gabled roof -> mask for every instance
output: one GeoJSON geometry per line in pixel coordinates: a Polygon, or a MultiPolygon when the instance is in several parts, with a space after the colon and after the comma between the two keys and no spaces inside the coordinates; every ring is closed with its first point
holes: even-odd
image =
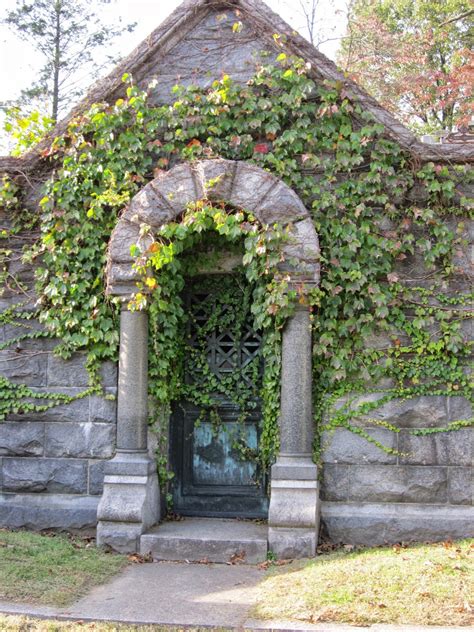
{"type": "Polygon", "coordinates": [[[175,46],[201,21],[213,10],[239,10],[243,17],[258,34],[262,41],[271,47],[275,47],[273,35],[277,33],[285,36],[285,41],[280,45],[280,50],[303,58],[312,64],[311,74],[315,80],[330,80],[340,82],[349,98],[357,102],[385,127],[387,134],[422,161],[465,162],[474,160],[473,144],[439,145],[423,144],[401,123],[362,88],[337,68],[335,64],[297,33],[261,0],[186,0],[107,76],[94,84],[87,94],[35,149],[20,158],[0,157],[0,170],[21,173],[39,167],[43,159],[41,153],[55,137],[64,133],[70,120],[85,110],[93,103],[111,100],[117,97],[123,90],[122,76],[126,71],[136,77],[151,59],[167,53],[175,46]]]}

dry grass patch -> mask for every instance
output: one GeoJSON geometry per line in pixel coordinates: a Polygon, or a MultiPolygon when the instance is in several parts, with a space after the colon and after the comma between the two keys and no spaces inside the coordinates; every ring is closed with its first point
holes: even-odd
{"type": "Polygon", "coordinates": [[[76,632],[79,630],[82,632],[185,632],[209,632],[209,628],[187,628],[153,625],[148,626],[119,624],[114,623],[59,621],[38,619],[22,616],[14,616],[0,615],[0,630],[3,632],[76,632]]]}
{"type": "Polygon", "coordinates": [[[474,593],[474,540],[466,540],[461,542],[367,549],[350,551],[344,550],[318,556],[315,560],[300,562],[274,569],[261,585],[259,597],[254,613],[257,618],[294,620],[314,623],[331,622],[365,625],[380,623],[423,625],[469,625],[474,623],[474,604],[468,602],[474,593]]]}
{"type": "Polygon", "coordinates": [[[6,530],[0,530],[0,599],[26,602],[40,604],[67,605],[86,593],[93,586],[107,581],[128,563],[127,557],[101,551],[96,548],[94,543],[61,535],[42,535],[25,531],[13,532],[6,530]]]}

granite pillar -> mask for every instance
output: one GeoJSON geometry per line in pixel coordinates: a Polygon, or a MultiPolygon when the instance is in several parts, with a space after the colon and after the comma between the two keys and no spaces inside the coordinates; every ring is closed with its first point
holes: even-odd
{"type": "Polygon", "coordinates": [[[97,545],[106,544],[116,550],[123,552],[139,551],[139,540],[142,533],[159,520],[159,489],[155,462],[149,458],[147,451],[147,428],[148,418],[147,405],[148,391],[148,321],[146,312],[138,311],[131,312],[125,307],[121,311],[120,328],[120,345],[117,414],[117,448],[115,457],[105,465],[104,490],[98,508],[97,545]]]}
{"type": "Polygon", "coordinates": [[[312,409],[312,361],[311,326],[309,309],[304,306],[298,306],[297,310],[289,319],[283,332],[282,348],[281,403],[280,428],[280,451],[271,472],[271,492],[269,512],[269,549],[279,558],[309,557],[315,555],[319,523],[319,492],[317,478],[317,468],[312,459],[312,446],[314,435],[312,409]]]}

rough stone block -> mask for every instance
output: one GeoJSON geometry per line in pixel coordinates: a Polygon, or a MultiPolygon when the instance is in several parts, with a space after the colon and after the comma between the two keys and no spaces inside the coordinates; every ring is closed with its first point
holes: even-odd
{"type": "Polygon", "coordinates": [[[90,495],[101,495],[103,491],[104,472],[106,461],[91,461],[89,464],[89,491],[88,489],[90,495]]]}
{"type": "Polygon", "coordinates": [[[47,385],[47,354],[40,351],[28,351],[17,348],[0,350],[0,374],[5,377],[14,382],[39,387],[47,385]]]}
{"type": "MultiPolygon", "coordinates": [[[[204,196],[204,192],[197,189],[198,183],[194,178],[191,166],[184,162],[183,164],[173,167],[173,169],[154,179],[145,189],[149,186],[165,202],[169,209],[164,223],[160,218],[159,223],[147,221],[147,216],[140,210],[140,217],[144,217],[145,221],[155,226],[163,224],[171,219],[184,210],[188,204],[196,201],[204,196]]],[[[155,214],[150,212],[150,220],[155,220],[155,214]]],[[[164,214],[166,208],[161,200],[161,205],[164,214]]]]}
{"type": "Polygon", "coordinates": [[[215,201],[225,201],[229,200],[234,176],[237,166],[237,162],[228,160],[207,160],[198,163],[198,168],[195,172],[195,179],[200,182],[199,186],[206,192],[208,198],[215,201]]]}
{"type": "Polygon", "coordinates": [[[294,559],[310,557],[314,557],[316,553],[317,539],[317,533],[315,529],[292,529],[276,528],[269,526],[268,531],[268,542],[269,550],[279,559],[294,559]]]}
{"type": "Polygon", "coordinates": [[[367,502],[447,503],[447,468],[443,467],[413,466],[367,465],[365,466],[347,466],[350,470],[350,492],[348,500],[367,502]]]}
{"type": "Polygon", "coordinates": [[[7,492],[45,492],[71,494],[87,493],[87,461],[60,459],[28,458],[22,457],[17,458],[11,457],[3,457],[3,490],[7,492]]]}
{"type": "Polygon", "coordinates": [[[66,360],[50,355],[48,365],[48,386],[56,387],[87,387],[89,382],[89,377],[85,367],[86,359],[86,355],[81,353],[76,353],[70,359],[66,360]]]}
{"type": "Polygon", "coordinates": [[[44,443],[44,424],[32,422],[5,422],[0,424],[0,454],[11,456],[38,456],[43,453],[44,443]]]}
{"type": "Polygon", "coordinates": [[[408,193],[408,200],[416,202],[423,202],[429,199],[429,193],[427,188],[424,184],[416,183],[415,184],[408,193]]]}
{"type": "Polygon", "coordinates": [[[118,223],[112,234],[109,245],[109,258],[113,261],[119,263],[131,263],[135,260],[130,253],[130,246],[137,245],[141,248],[142,252],[148,248],[152,241],[150,236],[140,236],[140,227],[138,223],[132,223],[123,217],[118,223]]]}
{"type": "Polygon", "coordinates": [[[463,341],[467,342],[471,341],[474,337],[474,318],[464,319],[461,323],[461,330],[463,337],[463,341]]]}
{"type": "Polygon", "coordinates": [[[402,261],[397,263],[395,268],[400,277],[401,278],[406,280],[407,285],[426,286],[426,287],[430,286],[432,282],[429,278],[430,270],[426,264],[422,255],[417,253],[415,254],[408,254],[406,258],[402,261]],[[416,282],[411,280],[416,279],[416,282]]]}
{"type": "Polygon", "coordinates": [[[325,463],[323,467],[323,477],[321,485],[321,496],[322,500],[331,501],[343,501],[348,499],[350,495],[350,485],[351,481],[350,468],[344,465],[334,465],[325,463]]]}
{"type": "MultiPolygon", "coordinates": [[[[243,85],[253,76],[257,62],[268,63],[269,59],[261,49],[267,49],[265,44],[257,35],[252,24],[244,23],[241,33],[232,33],[232,25],[235,20],[235,15],[232,10],[224,14],[220,7],[193,28],[181,39],[177,42],[158,64],[153,64],[143,81],[145,87],[152,77],[158,79],[151,96],[152,102],[161,104],[173,102],[177,96],[170,93],[170,88],[179,80],[179,84],[208,85],[215,79],[221,78],[223,73],[230,75],[233,81],[243,85]],[[160,73],[166,72],[167,76],[160,73]]],[[[266,51],[271,55],[271,48],[266,51]]]]}
{"type": "MultiPolygon", "coordinates": [[[[116,419],[117,403],[116,399],[107,399],[103,396],[97,396],[95,395],[90,397],[90,422],[107,423],[116,423],[116,419]]],[[[116,397],[116,389],[109,389],[106,390],[106,394],[110,397],[112,396],[116,397]]]]}
{"type": "MultiPolygon", "coordinates": [[[[363,423],[366,419],[371,418],[379,419],[391,423],[396,426],[402,428],[423,428],[430,427],[445,426],[448,420],[448,413],[446,403],[446,398],[441,396],[423,396],[405,400],[393,400],[370,412],[367,417],[361,416],[359,423],[363,423]]],[[[357,399],[354,406],[383,397],[383,393],[379,393],[368,396],[364,396],[357,399]]]]}
{"type": "Polygon", "coordinates": [[[448,539],[474,537],[474,512],[471,507],[447,505],[442,506],[434,505],[406,504],[338,503],[327,502],[322,504],[322,521],[331,541],[370,546],[413,541],[438,541],[448,539]]]}
{"type": "MultiPolygon", "coordinates": [[[[355,464],[370,463],[397,463],[397,455],[385,453],[383,450],[362,437],[345,429],[336,429],[334,433],[325,432],[322,438],[323,454],[323,461],[326,463],[351,463],[355,464]]],[[[386,429],[372,429],[366,429],[367,433],[377,441],[386,447],[393,450],[397,450],[397,434],[386,429]]]]}
{"type": "Polygon", "coordinates": [[[407,432],[401,432],[399,438],[400,464],[433,465],[444,465],[449,464],[448,453],[448,440],[447,433],[419,436],[412,435],[407,432]]]}
{"type": "Polygon", "coordinates": [[[450,421],[463,420],[467,420],[472,418],[473,414],[473,409],[471,404],[466,398],[462,397],[455,396],[446,398],[447,407],[449,419],[450,421]]]}
{"type": "Polygon", "coordinates": [[[279,182],[272,174],[265,172],[262,173],[262,169],[248,163],[239,161],[237,165],[229,201],[234,207],[253,212],[259,208],[259,203],[271,190],[277,186],[279,182]]]}
{"type": "Polygon", "coordinates": [[[0,494],[0,527],[17,529],[22,528],[37,531],[46,529],[77,530],[93,529],[97,521],[96,517],[98,501],[97,497],[62,494],[9,494],[0,494]]]}
{"type": "Polygon", "coordinates": [[[461,248],[455,249],[452,258],[452,263],[457,267],[459,272],[462,274],[472,278],[474,275],[474,248],[472,244],[471,244],[461,249],[461,248]]]}
{"type": "Polygon", "coordinates": [[[473,494],[474,490],[473,486],[474,482],[473,477],[473,469],[470,467],[450,467],[448,470],[448,501],[453,504],[472,505],[474,499],[473,494]]]}
{"type": "Polygon", "coordinates": [[[281,181],[273,187],[258,206],[258,215],[260,220],[265,223],[270,224],[278,223],[282,225],[301,220],[309,217],[309,213],[296,193],[281,181]]]}
{"type": "Polygon", "coordinates": [[[65,423],[55,422],[46,424],[45,443],[45,455],[53,457],[98,458],[108,458],[113,455],[115,443],[115,426],[111,424],[102,424],[87,422],[77,423],[69,422],[65,423]]]}
{"type": "Polygon", "coordinates": [[[8,267],[9,273],[17,279],[24,282],[34,281],[34,266],[28,263],[24,263],[22,260],[22,252],[17,250],[14,255],[8,267]]]}
{"type": "MultiPolygon", "coordinates": [[[[17,322],[13,323],[6,324],[4,327],[5,339],[8,340],[16,338],[32,332],[41,331],[45,330],[45,326],[34,319],[30,320],[18,320],[17,322]]],[[[22,307],[22,311],[28,311],[23,305],[22,307]]],[[[11,306],[11,304],[7,306],[11,306]]],[[[0,308],[1,310],[1,303],[0,308]]]]}
{"type": "Polygon", "coordinates": [[[108,387],[117,388],[118,372],[118,368],[117,363],[107,361],[102,364],[100,371],[101,381],[103,386],[108,387]]]}
{"type": "MultiPolygon", "coordinates": [[[[89,397],[87,396],[68,403],[60,404],[54,406],[43,412],[28,411],[28,414],[9,414],[6,420],[13,421],[21,421],[25,420],[32,421],[62,421],[85,422],[89,421],[89,397]]],[[[51,392],[49,391],[59,392],[73,396],[77,396],[84,392],[84,388],[64,388],[45,389],[41,388],[32,388],[33,391],[39,394],[51,392]]],[[[33,403],[38,404],[47,403],[48,400],[35,399],[33,403]]]]}
{"type": "Polygon", "coordinates": [[[472,466],[474,463],[474,432],[472,428],[466,428],[455,431],[451,431],[447,433],[448,464],[453,465],[459,465],[472,466]]]}
{"type": "MultiPolygon", "coordinates": [[[[117,284],[128,285],[133,285],[142,278],[137,271],[133,269],[131,263],[111,263],[108,270],[108,280],[111,285],[117,284]]],[[[136,285],[133,291],[137,291],[136,285]]]]}
{"type": "MultiPolygon", "coordinates": [[[[164,198],[153,184],[149,183],[134,197],[129,207],[123,215],[122,220],[134,223],[139,225],[143,223],[156,228],[172,220],[175,215],[174,209],[170,204],[168,199],[164,198]]],[[[118,242],[122,242],[122,247],[125,237],[121,237],[122,223],[117,229],[117,235],[113,238],[118,242]]],[[[126,253],[126,249],[121,252],[126,253]]]]}

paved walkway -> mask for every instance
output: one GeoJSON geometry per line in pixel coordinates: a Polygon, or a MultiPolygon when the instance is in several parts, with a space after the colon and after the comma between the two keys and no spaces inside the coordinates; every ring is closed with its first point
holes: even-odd
{"type": "MultiPolygon", "coordinates": [[[[251,619],[251,609],[257,598],[257,586],[265,573],[253,566],[232,566],[213,564],[209,565],[163,562],[131,565],[108,584],[96,587],[86,596],[67,608],[59,608],[0,602],[0,613],[29,615],[35,617],[79,620],[86,621],[109,621],[140,624],[160,624],[178,626],[198,626],[261,630],[312,630],[320,632],[349,632],[367,631],[369,628],[332,624],[311,625],[276,621],[264,622],[251,619]]],[[[375,625],[370,627],[371,632],[411,632],[420,631],[439,632],[466,632],[470,628],[462,627],[458,628],[375,625]]]]}

